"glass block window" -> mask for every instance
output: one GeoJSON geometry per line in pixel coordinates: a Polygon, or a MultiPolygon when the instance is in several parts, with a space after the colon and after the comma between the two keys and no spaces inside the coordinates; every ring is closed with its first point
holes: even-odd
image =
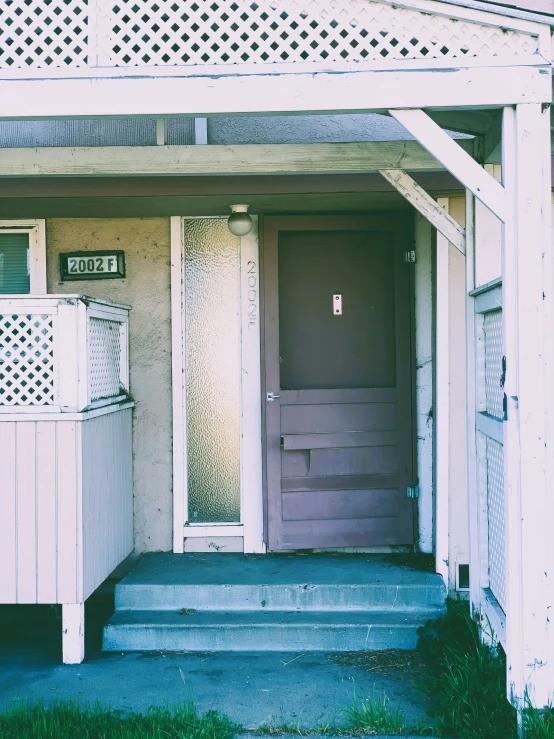
{"type": "Polygon", "coordinates": [[[0,233],[0,294],[30,294],[30,266],[29,233],[0,233]]]}
{"type": "Polygon", "coordinates": [[[188,510],[188,523],[240,522],[240,408],[239,239],[230,233],[225,219],[184,219],[185,292],[185,344],[187,444],[188,510]]]}

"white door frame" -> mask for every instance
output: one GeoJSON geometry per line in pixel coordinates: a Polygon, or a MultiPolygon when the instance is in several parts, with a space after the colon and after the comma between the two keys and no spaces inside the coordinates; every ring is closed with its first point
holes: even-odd
{"type": "Polygon", "coordinates": [[[184,254],[184,221],[191,217],[172,216],[170,220],[171,264],[172,364],[173,428],[173,551],[181,554],[184,550],[184,539],[194,537],[243,537],[244,553],[265,553],[263,537],[263,488],[262,483],[260,333],[259,271],[258,220],[254,215],[252,231],[240,240],[240,327],[241,371],[240,394],[241,399],[240,448],[241,521],[237,524],[218,523],[185,525],[188,506],[187,493],[186,420],[185,303],[184,254]]]}

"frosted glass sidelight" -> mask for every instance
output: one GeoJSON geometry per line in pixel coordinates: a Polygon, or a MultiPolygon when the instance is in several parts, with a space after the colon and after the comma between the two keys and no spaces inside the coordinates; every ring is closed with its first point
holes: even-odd
{"type": "Polygon", "coordinates": [[[185,339],[188,484],[188,522],[240,522],[240,409],[239,240],[229,232],[225,219],[184,219],[185,284],[185,339]]]}

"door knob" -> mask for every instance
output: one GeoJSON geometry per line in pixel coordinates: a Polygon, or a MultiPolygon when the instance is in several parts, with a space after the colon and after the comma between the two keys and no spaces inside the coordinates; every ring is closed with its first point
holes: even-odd
{"type": "Polygon", "coordinates": [[[266,394],[266,399],[268,403],[270,403],[274,402],[274,400],[281,397],[280,395],[275,395],[272,391],[268,391],[266,394]]]}

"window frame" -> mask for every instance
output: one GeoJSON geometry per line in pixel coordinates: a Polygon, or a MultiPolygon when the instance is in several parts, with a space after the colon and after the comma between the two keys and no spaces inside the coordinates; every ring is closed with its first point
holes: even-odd
{"type": "Polygon", "coordinates": [[[46,228],[44,219],[7,219],[5,220],[0,220],[0,234],[5,233],[29,233],[29,239],[30,289],[30,295],[43,295],[47,293],[46,248],[46,228]]]}

